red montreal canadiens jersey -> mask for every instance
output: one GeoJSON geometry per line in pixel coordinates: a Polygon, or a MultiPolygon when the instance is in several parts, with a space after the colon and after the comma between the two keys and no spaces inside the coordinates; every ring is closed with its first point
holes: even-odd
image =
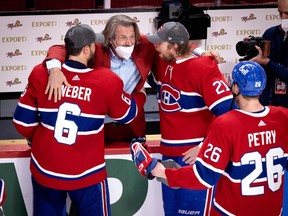
{"type": "Polygon", "coordinates": [[[158,71],[156,78],[158,82],[158,98],[160,118],[161,140],[160,152],[164,155],[169,156],[182,156],[183,153],[195,145],[198,145],[203,139],[206,134],[208,128],[214,117],[222,114],[228,111],[232,102],[232,95],[227,83],[219,70],[215,61],[209,57],[199,57],[197,58],[192,58],[181,61],[167,63],[160,58],[157,71],[158,71]]]}
{"type": "Polygon", "coordinates": [[[43,65],[39,65],[34,68],[29,77],[27,86],[20,98],[15,112],[13,121],[18,131],[25,137],[32,139],[31,152],[31,162],[30,166],[32,174],[38,183],[47,187],[64,190],[71,190],[86,187],[92,185],[101,181],[107,177],[105,166],[104,153],[104,133],[103,129],[105,116],[108,115],[112,118],[123,123],[129,123],[137,114],[137,109],[136,102],[144,104],[145,100],[145,95],[141,93],[133,99],[123,91],[123,84],[122,80],[108,69],[104,68],[93,69],[82,67],[73,67],[81,64],[72,61],[73,68],[64,63],[62,70],[71,86],[63,86],[62,91],[62,99],[56,103],[52,100],[48,100],[48,96],[44,94],[47,83],[48,77],[47,69],[43,65]]]}
{"type": "Polygon", "coordinates": [[[195,163],[192,167],[186,167],[182,170],[166,170],[167,179],[170,186],[184,187],[194,189],[199,189],[208,188],[216,184],[215,196],[213,201],[214,215],[243,215],[247,216],[262,215],[277,216],[281,215],[283,198],[284,170],[287,162],[288,152],[288,109],[281,107],[277,107],[267,106],[265,110],[259,113],[249,113],[238,110],[234,110],[215,119],[201,148],[195,163]]]}

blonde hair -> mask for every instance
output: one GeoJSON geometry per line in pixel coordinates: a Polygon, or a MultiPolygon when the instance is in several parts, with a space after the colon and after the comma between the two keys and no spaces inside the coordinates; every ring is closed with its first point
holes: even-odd
{"type": "MultiPolygon", "coordinates": [[[[189,55],[190,55],[191,51],[191,48],[189,44],[187,43],[183,44],[176,44],[178,45],[178,49],[177,47],[176,52],[179,57],[183,57],[189,55]]],[[[172,48],[174,45],[174,43],[169,43],[168,46],[168,48],[172,48]]]]}

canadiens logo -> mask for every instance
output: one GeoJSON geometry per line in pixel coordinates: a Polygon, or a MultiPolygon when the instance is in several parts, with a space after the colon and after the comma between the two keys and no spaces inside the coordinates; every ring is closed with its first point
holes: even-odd
{"type": "Polygon", "coordinates": [[[20,82],[19,78],[15,78],[14,81],[6,81],[6,86],[7,86],[11,87],[12,85],[21,84],[21,80],[20,82]]]}
{"type": "Polygon", "coordinates": [[[74,21],[69,21],[64,24],[69,27],[69,28],[76,25],[81,24],[81,23],[77,17],[74,21]]]}
{"type": "Polygon", "coordinates": [[[167,84],[162,84],[160,90],[160,97],[161,101],[160,105],[163,111],[170,112],[172,112],[177,111],[181,109],[181,107],[178,102],[178,99],[179,101],[181,94],[179,93],[181,92],[176,89],[172,88],[173,87],[167,84]]]}
{"type": "Polygon", "coordinates": [[[21,23],[18,19],[15,23],[14,25],[13,23],[7,24],[7,26],[8,28],[13,29],[14,28],[23,26],[23,24],[21,24],[21,23]]]}
{"type": "Polygon", "coordinates": [[[218,32],[214,32],[210,33],[212,34],[212,37],[216,37],[224,35],[228,34],[227,33],[224,29],[222,29],[218,32]]]}
{"type": "Polygon", "coordinates": [[[36,41],[41,43],[41,42],[53,39],[48,35],[50,34],[45,34],[45,36],[43,37],[38,37],[37,36],[36,41]]]}
{"type": "Polygon", "coordinates": [[[22,55],[22,54],[19,49],[16,49],[14,53],[12,52],[11,52],[6,53],[6,56],[10,58],[15,57],[13,56],[18,56],[22,55]]]}
{"type": "Polygon", "coordinates": [[[248,16],[244,17],[241,18],[241,20],[245,22],[257,19],[255,15],[252,13],[248,16]]]}

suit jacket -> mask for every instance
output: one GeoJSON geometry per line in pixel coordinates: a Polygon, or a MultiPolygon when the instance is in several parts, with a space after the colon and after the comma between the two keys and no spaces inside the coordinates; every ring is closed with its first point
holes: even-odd
{"type": "MultiPolygon", "coordinates": [[[[140,38],[139,43],[135,46],[132,54],[132,58],[141,76],[141,78],[139,82],[135,88],[132,94],[140,91],[143,87],[150,71],[153,70],[158,57],[158,54],[155,49],[153,44],[149,42],[145,35],[141,35],[140,38]]],[[[144,106],[136,118],[133,121],[126,125],[115,123],[109,123],[105,124],[105,140],[106,142],[126,141],[130,142],[132,138],[136,137],[145,136],[146,128],[144,106]]],[[[105,48],[100,44],[96,44],[96,51],[95,60],[92,67],[97,67],[102,66],[110,69],[111,56],[110,55],[110,48],[105,48]]],[[[65,61],[66,53],[64,45],[55,45],[49,48],[47,55],[43,63],[47,62],[46,61],[54,58],[60,60],[62,64],[65,61]]]]}

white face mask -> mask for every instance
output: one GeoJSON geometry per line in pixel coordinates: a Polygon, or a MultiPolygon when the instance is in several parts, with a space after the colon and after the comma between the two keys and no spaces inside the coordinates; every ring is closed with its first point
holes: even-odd
{"type": "Polygon", "coordinates": [[[288,19],[281,19],[281,27],[286,33],[288,30],[288,19]]]}
{"type": "Polygon", "coordinates": [[[119,56],[127,60],[130,58],[132,53],[134,49],[134,45],[133,45],[129,47],[119,46],[118,48],[117,46],[115,50],[119,56]]]}

